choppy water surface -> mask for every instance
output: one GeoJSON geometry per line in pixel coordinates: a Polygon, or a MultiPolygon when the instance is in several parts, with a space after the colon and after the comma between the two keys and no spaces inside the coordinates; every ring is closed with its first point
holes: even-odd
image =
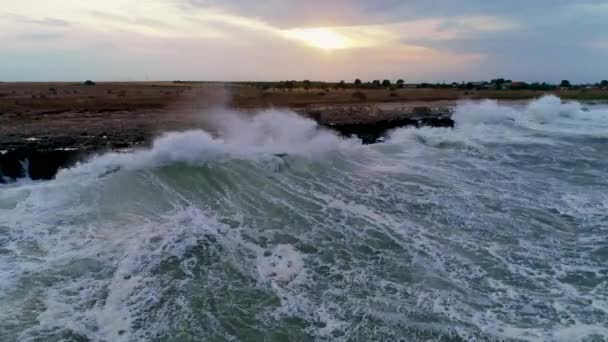
{"type": "Polygon", "coordinates": [[[124,154],[107,154],[62,172],[51,182],[22,181],[0,187],[0,341],[400,341],[475,341],[498,340],[551,341],[606,341],[608,331],[608,107],[561,103],[558,98],[549,97],[518,108],[489,102],[459,105],[455,115],[456,129],[400,129],[393,132],[386,143],[366,146],[317,129],[314,123],[286,112],[265,112],[253,119],[241,119],[225,112],[227,123],[221,139],[199,131],[166,134],[151,149],[124,154]]]}

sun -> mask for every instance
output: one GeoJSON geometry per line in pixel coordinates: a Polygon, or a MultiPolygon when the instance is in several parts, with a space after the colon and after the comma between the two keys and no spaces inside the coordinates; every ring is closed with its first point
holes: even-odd
{"type": "Polygon", "coordinates": [[[306,28],[302,29],[293,29],[286,32],[286,36],[293,39],[299,40],[310,46],[325,50],[332,50],[348,48],[351,44],[350,39],[339,33],[329,28],[306,28]]]}

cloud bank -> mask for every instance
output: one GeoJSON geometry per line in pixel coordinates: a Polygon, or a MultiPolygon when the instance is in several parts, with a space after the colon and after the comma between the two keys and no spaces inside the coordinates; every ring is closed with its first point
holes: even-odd
{"type": "Polygon", "coordinates": [[[494,2],[475,0],[452,1],[448,0],[403,1],[391,0],[366,1],[360,0],[310,1],[272,0],[263,2],[247,0],[151,0],[144,2],[128,0],[83,1],[57,0],[23,0],[3,5],[0,9],[0,42],[4,49],[0,57],[0,80],[81,80],[87,78],[116,81],[189,79],[206,80],[354,79],[401,78],[411,81],[457,81],[505,77],[527,81],[555,81],[566,78],[580,83],[608,78],[608,67],[605,61],[608,56],[608,5],[603,1],[586,0],[576,1],[551,0],[494,2]]]}

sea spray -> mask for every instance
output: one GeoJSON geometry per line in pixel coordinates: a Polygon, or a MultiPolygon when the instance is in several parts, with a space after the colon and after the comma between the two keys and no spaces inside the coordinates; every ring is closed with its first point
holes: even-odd
{"type": "Polygon", "coordinates": [[[342,139],[332,132],[318,127],[314,121],[299,116],[291,111],[270,110],[248,117],[233,111],[224,109],[209,115],[218,122],[215,126],[218,130],[214,135],[202,130],[165,133],[154,141],[151,148],[135,150],[131,153],[109,153],[97,156],[71,169],[62,170],[57,177],[72,177],[77,174],[85,173],[103,176],[122,170],[142,170],[180,162],[192,165],[200,165],[212,160],[229,159],[246,159],[253,160],[278,155],[289,155],[308,158],[321,158],[332,151],[340,150],[357,149],[360,144],[354,139],[342,139]]]}
{"type": "Polygon", "coordinates": [[[435,147],[450,146],[460,146],[477,150],[482,150],[487,143],[553,144],[557,143],[555,135],[584,136],[594,138],[608,138],[608,106],[596,106],[586,110],[577,102],[565,102],[554,96],[546,96],[529,103],[503,104],[496,100],[466,101],[458,105],[453,114],[456,125],[454,129],[434,129],[423,127],[419,129],[409,128],[396,129],[388,135],[393,143],[408,141],[431,145],[435,147]]]}

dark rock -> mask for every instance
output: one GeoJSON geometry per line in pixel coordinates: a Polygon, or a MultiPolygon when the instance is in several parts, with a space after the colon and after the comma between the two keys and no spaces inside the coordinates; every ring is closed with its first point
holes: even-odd
{"type": "Polygon", "coordinates": [[[29,176],[32,180],[46,179],[52,179],[60,168],[70,167],[84,156],[83,151],[73,150],[38,150],[31,148],[19,148],[0,155],[0,175],[4,176],[0,178],[0,183],[7,180],[3,178],[14,179],[12,180],[29,176]]]}
{"type": "Polygon", "coordinates": [[[315,120],[320,126],[332,129],[344,136],[357,136],[365,144],[381,142],[389,130],[401,127],[411,126],[416,127],[426,126],[433,127],[454,127],[454,122],[451,118],[452,108],[448,107],[439,107],[433,108],[426,106],[404,107],[385,110],[373,105],[360,106],[344,105],[337,105],[324,107],[313,107],[298,111],[302,115],[315,120]]]}
{"type": "Polygon", "coordinates": [[[390,130],[402,127],[412,126],[417,127],[425,126],[434,127],[443,127],[454,128],[454,122],[449,115],[435,115],[437,116],[421,117],[408,117],[391,120],[382,120],[371,123],[363,123],[324,125],[327,127],[337,131],[344,136],[350,136],[354,135],[361,139],[363,144],[371,144],[379,142],[386,134],[390,130]]]}
{"type": "Polygon", "coordinates": [[[111,144],[114,149],[121,149],[128,148],[130,147],[129,143],[125,142],[115,142],[111,144]]]}

